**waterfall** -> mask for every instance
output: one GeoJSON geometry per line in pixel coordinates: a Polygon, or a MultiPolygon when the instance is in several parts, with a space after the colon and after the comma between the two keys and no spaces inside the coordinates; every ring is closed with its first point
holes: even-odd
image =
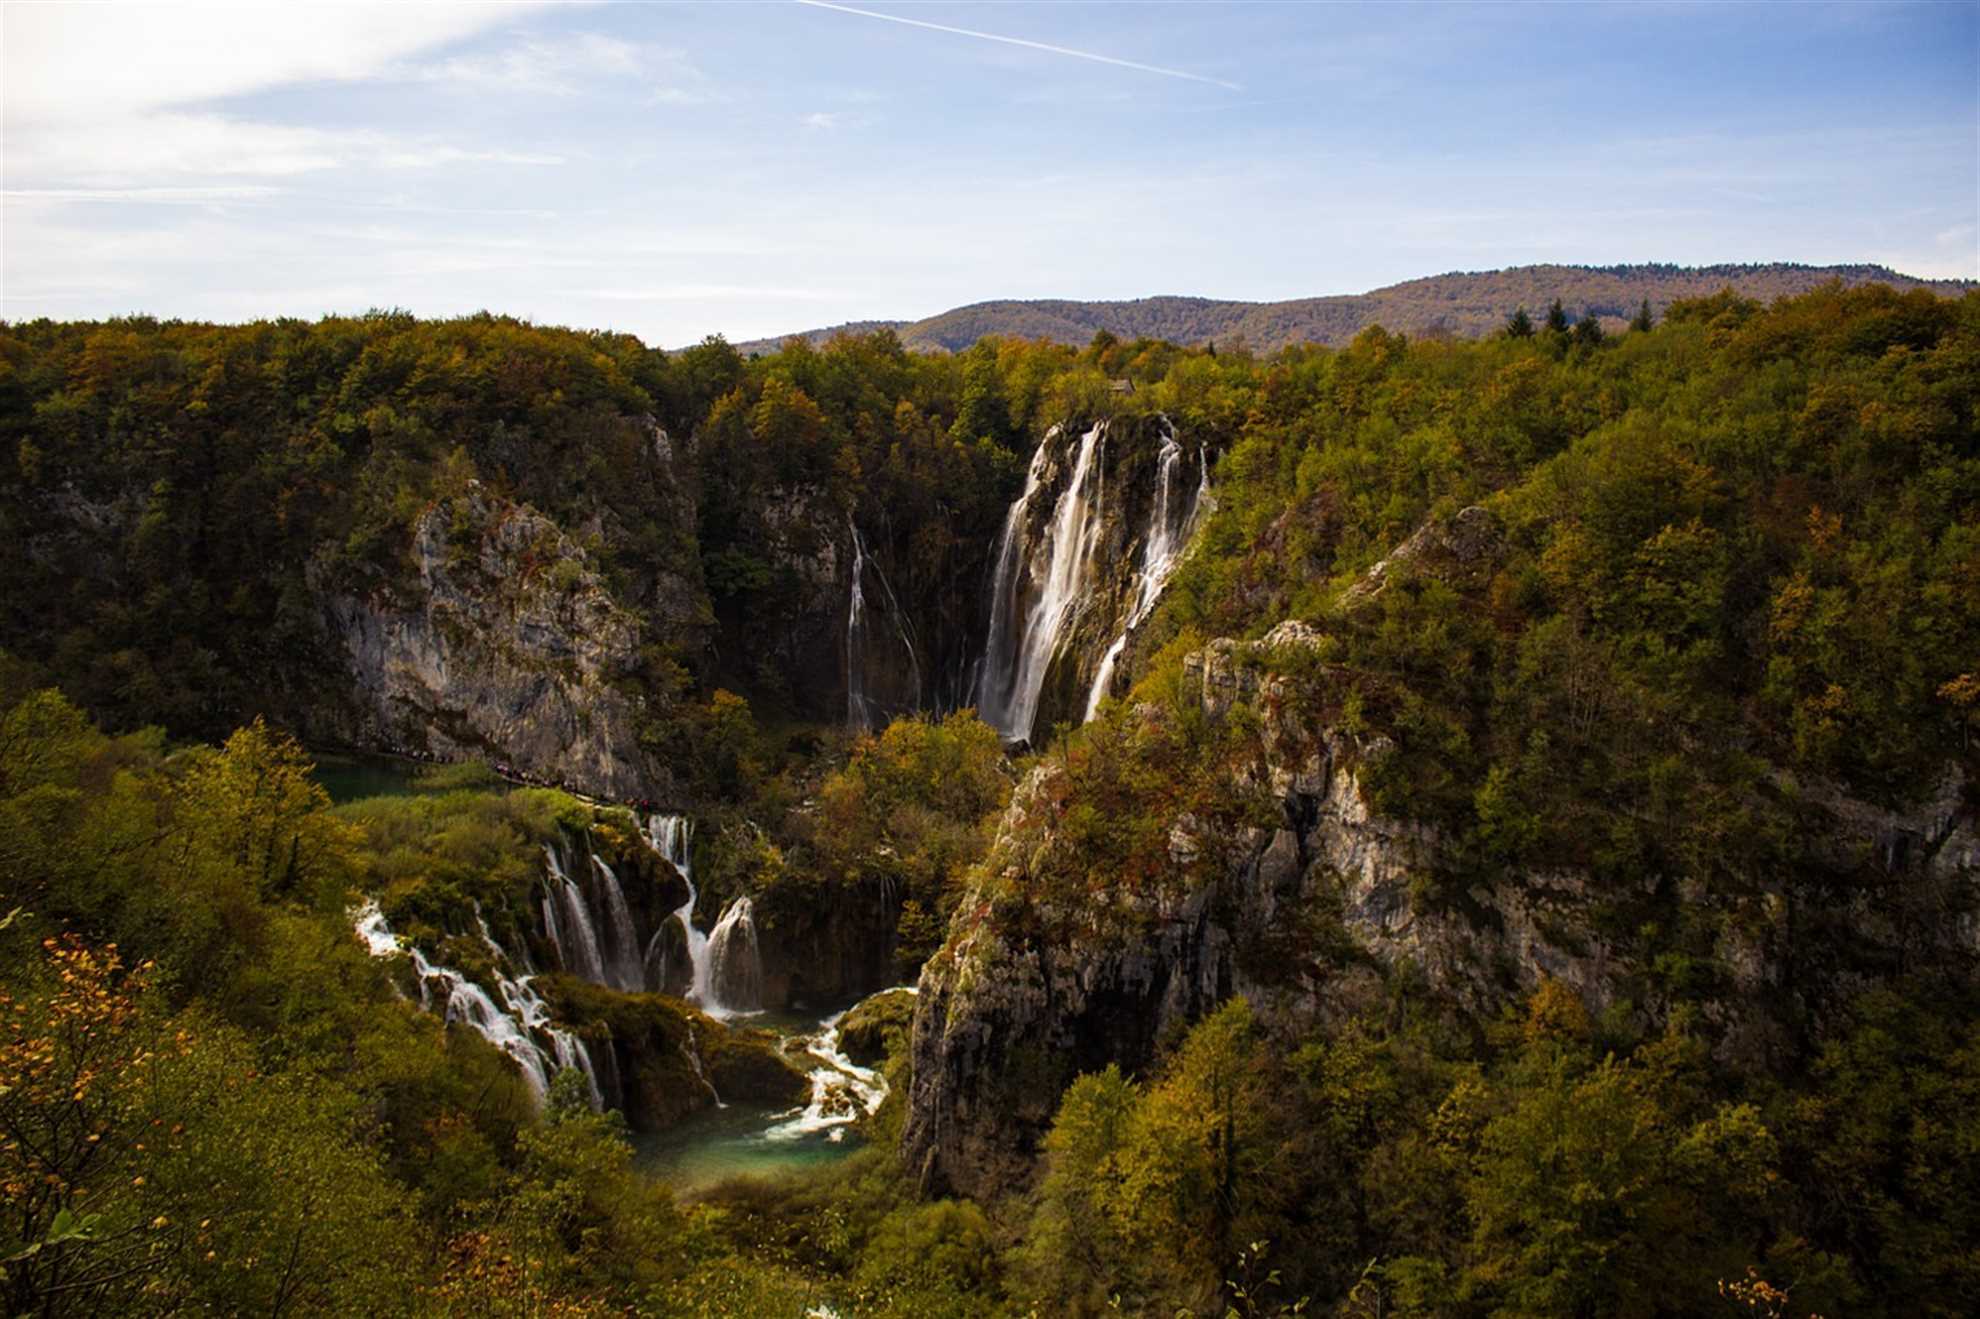
{"type": "MultiPolygon", "coordinates": [[[[692,821],[682,815],[656,815],[648,820],[647,835],[650,845],[673,865],[688,886],[688,899],[673,913],[684,931],[692,973],[687,999],[708,1014],[719,1018],[755,1012],[761,1009],[762,973],[750,898],[738,898],[724,911],[712,934],[704,934],[694,926],[693,915],[698,896],[692,876],[692,821]]],[[[654,963],[661,950],[658,933],[647,950],[647,976],[651,982],[665,970],[654,963]]]]}
{"type": "Polygon", "coordinates": [[[688,1044],[683,1051],[696,1075],[703,1085],[707,1089],[717,1108],[727,1107],[713,1083],[707,1075],[700,1052],[693,1021],[690,1019],[687,1024],[688,1044]]]}
{"type": "Polygon", "coordinates": [[[1094,554],[1102,531],[1103,464],[1096,462],[1108,424],[1101,420],[1081,437],[1070,477],[1060,493],[1042,543],[1028,549],[1023,543],[1027,518],[1044,482],[1058,428],[1049,431],[1032,458],[1025,489],[1009,510],[999,542],[992,585],[991,619],[979,689],[979,713],[1008,738],[1029,738],[1036,718],[1041,692],[1065,628],[1092,587],[1094,554]],[[1031,594],[1030,608],[1022,609],[1025,595],[1031,594]],[[1042,574],[1036,567],[1039,557],[1045,557],[1042,574]]]}
{"type": "Polygon", "coordinates": [[[919,709],[922,697],[922,678],[918,653],[907,625],[907,618],[877,561],[871,560],[856,524],[847,519],[853,554],[846,629],[846,665],[849,727],[856,731],[871,731],[877,722],[876,714],[884,717],[888,712],[883,705],[876,709],[876,703],[868,696],[866,671],[870,644],[864,582],[869,567],[884,596],[885,605],[908,662],[910,691],[906,704],[909,709],[919,709]]]}
{"type": "Polygon", "coordinates": [[[730,904],[710,936],[708,950],[708,970],[705,1003],[719,1005],[728,1012],[749,1012],[761,1009],[763,975],[751,899],[744,896],[730,904]]]}
{"type": "Polygon", "coordinates": [[[594,853],[591,858],[598,873],[606,917],[603,944],[608,986],[627,992],[639,992],[643,987],[642,965],[636,926],[617,875],[608,863],[594,853]]]}
{"type": "Polygon", "coordinates": [[[846,671],[848,710],[848,726],[856,731],[869,731],[872,726],[871,712],[865,694],[864,669],[864,603],[863,580],[865,563],[863,542],[854,526],[849,522],[854,553],[846,626],[846,671]]]}
{"type": "Polygon", "coordinates": [[[1208,485],[1208,454],[1199,449],[1200,479],[1192,496],[1181,489],[1183,452],[1167,419],[1159,453],[1156,495],[1149,525],[1144,533],[1134,601],[1119,633],[1103,656],[1090,690],[1084,718],[1091,720],[1109,693],[1116,666],[1132,632],[1153,610],[1186,545],[1199,513],[1206,508],[1208,485]]]}
{"type": "Polygon", "coordinates": [[[847,1012],[841,1012],[824,1020],[815,1034],[803,1040],[805,1051],[816,1063],[810,1076],[811,1092],[806,1105],[783,1116],[784,1120],[764,1133],[769,1140],[794,1140],[823,1130],[828,1141],[841,1141],[851,1124],[877,1110],[888,1094],[887,1082],[879,1070],[861,1067],[840,1050],[839,1027],[847,1012]]]}
{"type": "MultiPolygon", "coordinates": [[[[539,1107],[547,1097],[550,1078],[562,1067],[575,1067],[585,1076],[593,1105],[601,1109],[605,1101],[590,1054],[583,1041],[552,1024],[547,1006],[529,984],[529,977],[511,978],[498,969],[494,973],[501,1006],[480,986],[456,970],[432,963],[418,947],[404,948],[374,899],[353,912],[354,928],[373,957],[409,956],[414,968],[422,1008],[439,1013],[448,1025],[463,1024],[474,1030],[515,1062],[539,1107]]],[[[513,961],[493,938],[477,910],[477,922],[482,939],[503,963],[513,961]]]]}
{"type": "Polygon", "coordinates": [[[584,882],[573,876],[561,846],[545,845],[546,871],[542,904],[545,933],[557,951],[563,969],[584,980],[626,992],[639,992],[646,986],[637,928],[616,871],[593,852],[584,882]]]}
{"type": "Polygon", "coordinates": [[[577,882],[568,872],[556,848],[545,844],[544,853],[548,869],[543,904],[546,931],[564,969],[577,977],[598,984],[608,983],[603,952],[588,902],[577,882]]]}

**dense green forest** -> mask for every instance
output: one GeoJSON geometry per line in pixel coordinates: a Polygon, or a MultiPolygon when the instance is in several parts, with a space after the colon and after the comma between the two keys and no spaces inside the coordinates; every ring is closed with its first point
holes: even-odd
{"type": "MultiPolygon", "coordinates": [[[[1084,347],[990,339],[956,355],[917,355],[888,330],[747,359],[718,340],[679,353],[492,317],[425,323],[400,314],[229,327],[136,321],[0,325],[0,1288],[12,1313],[854,1314],[1961,1315],[1980,1309],[1980,919],[1973,860],[1980,731],[1980,299],[1835,284],[1767,306],[1730,292],[1686,301],[1627,333],[1560,316],[1472,343],[1366,329],[1346,345],[1256,353],[1096,335],[1084,347]],[[1489,996],[1444,992],[1428,966],[1375,958],[1328,906],[1279,913],[1239,960],[1264,990],[1296,979],[1315,1011],[1287,1012],[1278,993],[1229,994],[1121,1064],[1069,1049],[1003,1079],[1046,1117],[1001,1184],[965,1199],[902,1155],[929,1020],[874,1029],[890,1090],[843,1163],[684,1195],[639,1170],[622,1116],[594,1111],[575,1070],[558,1072],[541,1107],[501,1052],[422,1007],[401,963],[367,955],[351,913],[370,898],[413,943],[476,975],[475,919],[510,947],[531,941],[543,849],[581,830],[633,868],[638,819],[622,805],[436,765],[405,795],[332,804],[298,739],[343,681],[321,602],[336,593],[413,594],[418,530],[434,519],[471,560],[470,489],[550,518],[643,631],[612,686],[639,701],[638,736],[703,823],[695,873],[715,897],[748,893],[784,927],[888,893],[890,975],[999,975],[993,945],[1089,956],[1152,943],[1149,902],[1219,890],[1209,876],[1280,811],[1270,766],[1327,737],[1373,813],[1437,842],[1408,897],[1417,918],[1499,929],[1498,894],[1568,875],[1606,967],[1598,993],[1528,965],[1497,967],[1489,996]],[[1131,650],[1132,692],[1015,756],[965,709],[853,731],[811,652],[764,639],[815,609],[814,567],[847,526],[862,528],[925,652],[947,666],[981,644],[981,584],[1032,454],[1049,425],[1159,414],[1211,455],[1214,504],[1131,650]],[[1250,676],[1208,700],[1217,656],[1250,676]]],[[[546,970],[543,995],[593,1038],[722,1030],[668,996],[604,990],[546,970]]],[[[763,1045],[738,1029],[729,1066],[761,1070],[763,1045]]]]}

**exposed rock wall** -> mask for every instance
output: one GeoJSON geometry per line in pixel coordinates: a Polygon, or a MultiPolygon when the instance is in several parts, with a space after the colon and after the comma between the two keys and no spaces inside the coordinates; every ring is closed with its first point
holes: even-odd
{"type": "Polygon", "coordinates": [[[627,681],[637,664],[643,629],[638,618],[612,598],[582,547],[536,510],[500,499],[478,486],[428,509],[413,527],[410,581],[362,594],[326,594],[327,630],[347,659],[352,688],[331,733],[354,744],[413,748],[444,757],[482,755],[532,777],[616,798],[669,796],[672,784],[666,768],[640,746],[634,727],[638,695],[627,681]]]}
{"type": "MultiPolygon", "coordinates": [[[[1296,685],[1326,681],[1296,657],[1316,640],[1310,629],[1288,622],[1258,644],[1217,641],[1186,660],[1185,677],[1212,721],[1241,708],[1257,716],[1255,746],[1230,771],[1270,800],[1277,822],[1224,834],[1186,815],[1169,822],[1173,881],[1130,895],[1101,890],[1071,896],[1031,882],[1060,815],[1071,807],[1060,767],[1042,764],[1015,793],[986,867],[920,982],[903,1158],[926,1192],[992,1196],[1023,1181],[1065,1084],[1114,1061],[1133,1073],[1150,1065],[1173,1034],[1231,995],[1246,994],[1269,1027],[1307,1029],[1381,1006],[1395,983],[1475,1020],[1552,977],[1574,988],[1595,1011],[1620,1004],[1654,1019],[1666,1004],[1637,944],[1602,918],[1620,903],[1688,904],[1699,929],[1716,929],[1718,980],[1707,997],[1706,1024],[1733,1065],[1764,1065],[1793,1044],[1786,1022],[1821,1016],[1825,999],[1887,969],[1928,960],[1969,976],[1980,953],[1980,881],[1973,814],[1956,776],[1919,811],[1900,816],[1809,789],[1798,797],[1838,862],[1881,849],[1886,887],[1838,895],[1832,885],[1781,880],[1759,892],[1719,896],[1682,876],[1634,895],[1579,871],[1526,872],[1440,896],[1425,885],[1446,843],[1434,830],[1374,814],[1361,787],[1359,767],[1385,748],[1300,719],[1296,685]],[[1792,979],[1792,967],[1824,966],[1826,982],[1792,979]]],[[[1134,718],[1156,721],[1162,712],[1142,706],[1134,718]]]]}

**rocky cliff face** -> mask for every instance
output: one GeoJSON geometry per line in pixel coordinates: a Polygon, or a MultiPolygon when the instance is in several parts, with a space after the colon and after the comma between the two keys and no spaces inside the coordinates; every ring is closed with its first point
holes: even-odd
{"type": "MultiPolygon", "coordinates": [[[[1765,891],[1726,897],[1684,877],[1629,895],[1578,871],[1515,874],[1452,896],[1426,884],[1447,842],[1434,830],[1375,814],[1362,790],[1360,769],[1385,748],[1301,716],[1303,689],[1327,682],[1310,629],[1287,622],[1260,643],[1215,642],[1187,660],[1185,681],[1207,718],[1250,728],[1229,772],[1268,806],[1258,822],[1227,829],[1183,814],[1169,821],[1169,865],[1162,882],[1127,893],[1099,886],[1082,893],[1041,883],[1072,802],[1060,764],[1042,764],[1015,794],[979,883],[955,914],[947,944],[924,968],[913,1035],[913,1073],[902,1153],[926,1192],[991,1196],[1023,1181],[1063,1088],[1077,1075],[1115,1061],[1132,1073],[1152,1063],[1165,1038],[1231,995],[1246,994],[1269,1027],[1305,1029],[1381,1006],[1395,986],[1476,1019],[1551,977],[1573,987],[1595,1011],[1617,1004],[1656,1018],[1670,1001],[1636,936],[1618,933],[1612,912],[1635,903],[1675,912],[1711,938],[1717,975],[1704,1009],[1722,1055],[1735,1065],[1762,1063],[1789,1044],[1783,1022],[1820,1015],[1822,1002],[1857,981],[1927,957],[1971,975],[1980,954],[1980,883],[1973,812],[1955,775],[1917,812],[1882,812],[1817,788],[1798,791],[1813,834],[1838,863],[1878,854],[1887,883],[1879,892],[1783,881],[1765,891]]],[[[1145,727],[1167,716],[1144,705],[1131,718],[1145,727]]]]}
{"type": "Polygon", "coordinates": [[[644,696],[630,682],[643,636],[641,620],[611,597],[582,547],[541,513],[490,494],[479,484],[426,510],[413,528],[409,582],[360,594],[327,593],[325,630],[345,651],[352,687],[330,733],[355,744],[412,748],[443,757],[481,755],[531,777],[615,798],[669,795],[669,771],[639,744],[634,719],[644,696]]]}
{"type": "Polygon", "coordinates": [[[852,885],[787,885],[758,898],[765,1004],[793,1009],[820,1010],[842,1004],[899,983],[894,960],[895,929],[900,915],[899,894],[876,881],[852,885]]]}

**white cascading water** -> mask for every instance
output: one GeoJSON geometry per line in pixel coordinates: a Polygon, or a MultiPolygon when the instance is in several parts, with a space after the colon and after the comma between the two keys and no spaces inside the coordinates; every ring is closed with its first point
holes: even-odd
{"type": "Polygon", "coordinates": [[[991,618],[978,695],[979,714],[1008,738],[1030,738],[1042,689],[1067,625],[1088,596],[1094,575],[1094,554],[1102,532],[1103,463],[1096,461],[1108,424],[1102,420],[1081,436],[1070,476],[1057,501],[1043,541],[1026,552],[1022,539],[1030,508],[1042,484],[1058,429],[1049,430],[1033,457],[1024,491],[1008,512],[1000,540],[992,586],[991,618]],[[1019,615],[1022,591],[1028,577],[1035,594],[1029,609],[1019,615]],[[1042,576],[1029,570],[1043,556],[1046,564],[1042,576]]]}
{"type": "Polygon", "coordinates": [[[617,874],[605,860],[594,853],[591,858],[599,876],[599,886],[605,918],[601,942],[609,986],[627,992],[638,992],[644,987],[636,925],[617,874]]]}
{"type": "Polygon", "coordinates": [[[705,1004],[718,1004],[727,1013],[746,1013],[760,1010],[762,1002],[762,968],[751,898],[745,896],[733,900],[709,937],[705,1004]]]}
{"type": "MultiPolygon", "coordinates": [[[[747,896],[734,900],[719,919],[712,934],[704,934],[694,926],[693,915],[697,899],[692,870],[692,821],[681,815],[655,815],[648,820],[647,840],[680,874],[688,889],[688,899],[673,913],[684,931],[691,970],[688,1000],[718,1019],[760,1011],[762,972],[751,903],[747,896]]],[[[665,968],[658,965],[663,944],[657,932],[646,954],[648,983],[661,984],[665,968]]]]}
{"type": "Polygon", "coordinates": [[[863,582],[865,565],[864,546],[856,527],[849,523],[854,554],[851,575],[846,631],[846,662],[848,713],[848,726],[856,731],[869,731],[872,727],[872,715],[865,693],[864,670],[864,621],[865,608],[863,582]]]}
{"type": "Polygon", "coordinates": [[[848,704],[848,726],[855,731],[872,731],[885,709],[877,709],[867,692],[866,670],[870,640],[868,632],[864,580],[869,568],[878,582],[909,665],[911,705],[919,707],[922,683],[918,652],[907,629],[906,618],[878,562],[870,559],[858,528],[849,519],[848,528],[853,549],[853,558],[846,624],[846,665],[848,704]]]}
{"type": "MultiPolygon", "coordinates": [[[[374,900],[367,902],[353,913],[354,927],[372,955],[380,958],[406,954],[413,962],[422,1008],[440,1013],[448,1024],[466,1024],[514,1061],[539,1106],[546,1099],[551,1077],[563,1067],[575,1067],[585,1076],[594,1108],[605,1105],[595,1067],[583,1041],[551,1024],[548,1007],[530,986],[528,975],[513,979],[497,969],[495,982],[504,1002],[499,1006],[481,987],[456,970],[432,963],[418,948],[404,948],[374,900]]],[[[513,961],[489,933],[476,914],[483,942],[504,962],[513,961]]]]}
{"type": "Polygon", "coordinates": [[[1208,453],[1199,452],[1200,477],[1193,495],[1180,488],[1183,452],[1167,419],[1159,453],[1156,497],[1149,524],[1144,535],[1135,598],[1118,636],[1103,655],[1089,693],[1084,719],[1091,720],[1110,691],[1115,669],[1133,630],[1148,618],[1180,559],[1200,511],[1205,510],[1208,484],[1208,453]]]}
{"type": "Polygon", "coordinates": [[[578,977],[596,983],[606,983],[603,952],[583,893],[553,847],[547,845],[543,848],[548,872],[542,906],[547,936],[557,951],[562,968],[578,977]]]}
{"type": "MultiPolygon", "coordinates": [[[[692,820],[683,815],[667,814],[649,817],[645,834],[649,845],[673,866],[687,886],[687,900],[672,913],[684,932],[692,972],[691,981],[699,976],[699,969],[706,960],[706,936],[696,929],[692,918],[697,896],[693,880],[692,845],[693,829],[692,820]]],[[[650,939],[644,960],[647,987],[657,992],[665,987],[664,925],[650,939]]]]}
{"type": "MultiPolygon", "coordinates": [[[[861,1117],[875,1113],[888,1094],[888,1085],[879,1071],[857,1065],[840,1050],[839,1025],[847,1013],[843,1011],[821,1022],[817,1032],[803,1041],[806,1053],[817,1063],[810,1076],[811,1092],[807,1105],[782,1116],[782,1120],[763,1134],[768,1140],[792,1141],[822,1131],[828,1141],[842,1142],[846,1130],[861,1117]]],[[[908,985],[906,992],[913,994],[916,988],[908,985]]]]}

